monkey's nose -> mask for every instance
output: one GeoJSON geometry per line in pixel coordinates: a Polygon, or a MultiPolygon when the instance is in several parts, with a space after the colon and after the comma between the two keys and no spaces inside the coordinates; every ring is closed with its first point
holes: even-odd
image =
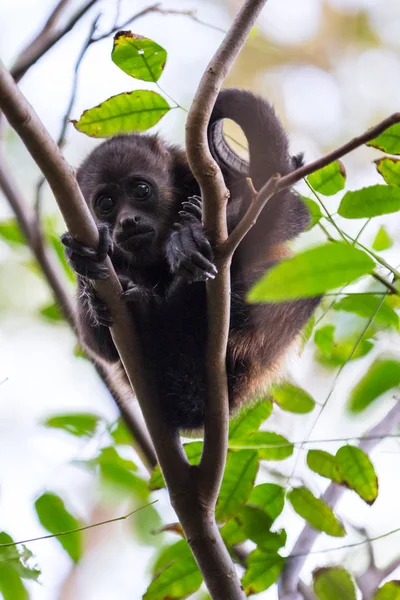
{"type": "Polygon", "coordinates": [[[121,228],[124,232],[133,231],[137,229],[139,225],[141,220],[140,216],[134,215],[136,216],[126,217],[121,221],[121,228]]]}

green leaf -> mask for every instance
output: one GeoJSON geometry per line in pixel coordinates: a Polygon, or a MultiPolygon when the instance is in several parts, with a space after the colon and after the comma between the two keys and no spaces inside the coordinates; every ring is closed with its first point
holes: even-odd
{"type": "Polygon", "coordinates": [[[327,325],[315,331],[314,337],[314,341],[316,345],[324,356],[331,356],[333,349],[334,343],[334,339],[335,327],[332,325],[327,325]]]}
{"type": "Polygon", "coordinates": [[[122,419],[118,419],[117,421],[113,423],[109,429],[110,434],[113,440],[116,445],[127,445],[131,446],[133,442],[133,438],[131,434],[122,419]]]}
{"type": "Polygon", "coordinates": [[[287,496],[295,511],[309,523],[313,528],[335,537],[342,537],[346,535],[345,529],[329,507],[321,500],[317,498],[305,487],[299,487],[292,490],[287,496]]]}
{"type": "Polygon", "coordinates": [[[387,232],[384,226],[381,226],[378,231],[376,236],[372,244],[372,248],[377,251],[383,251],[388,249],[393,246],[393,241],[387,232]]]}
{"type": "MultiPolygon", "coordinates": [[[[44,528],[52,534],[57,534],[67,532],[81,527],[80,523],[66,508],[63,501],[60,497],[53,493],[48,492],[40,496],[35,502],[35,508],[39,521],[44,528]]],[[[75,563],[79,561],[82,555],[83,549],[83,541],[82,530],[57,537],[57,539],[75,563]]]]}
{"type": "Polygon", "coordinates": [[[248,504],[261,507],[273,521],[281,514],[284,506],[285,492],[284,488],[276,484],[268,483],[264,483],[259,485],[258,485],[253,488],[248,500],[248,504]]]}
{"type": "Polygon", "coordinates": [[[315,406],[315,401],[305,390],[290,383],[284,383],[272,386],[270,392],[274,400],[282,410],[300,414],[305,414],[311,412],[315,406]]]}
{"type": "Polygon", "coordinates": [[[4,600],[29,600],[29,595],[22,582],[20,577],[14,568],[6,564],[0,563],[0,592],[4,600]]]}
{"type": "Polygon", "coordinates": [[[200,586],[203,580],[202,575],[190,551],[185,549],[183,542],[187,545],[186,540],[180,540],[169,554],[165,553],[161,561],[159,559],[156,564],[158,571],[163,564],[168,564],[152,581],[143,597],[143,600],[180,600],[186,598],[195,592],[200,586]],[[177,547],[179,544],[179,550],[177,553],[177,547]]]}
{"type": "Polygon", "coordinates": [[[387,184],[395,186],[400,186],[400,160],[393,158],[389,157],[385,157],[374,161],[376,165],[378,171],[383,177],[387,184]]]}
{"type": "Polygon", "coordinates": [[[277,554],[271,554],[271,552],[263,552],[262,550],[256,549],[249,555],[247,563],[247,568],[242,580],[243,585],[246,596],[259,593],[267,589],[277,581],[284,565],[285,559],[277,554]]]}
{"type": "Polygon", "coordinates": [[[343,475],[336,459],[336,457],[325,451],[321,450],[310,450],[307,454],[307,463],[310,469],[320,475],[328,478],[337,483],[343,482],[343,475]]]}
{"type": "Polygon", "coordinates": [[[400,600],[400,581],[396,580],[388,582],[381,587],[374,596],[373,600],[400,600]]]}
{"type": "Polygon", "coordinates": [[[369,319],[375,314],[374,319],[380,324],[398,329],[400,320],[397,314],[386,301],[382,301],[382,296],[377,296],[370,294],[355,294],[346,296],[337,301],[333,307],[337,311],[341,311],[350,312],[362,317],[369,319]]]}
{"type": "Polygon", "coordinates": [[[64,319],[63,315],[60,310],[57,304],[56,303],[52,303],[50,304],[45,306],[40,309],[40,313],[43,317],[52,322],[62,322],[64,319]]]}
{"type": "Polygon", "coordinates": [[[2,239],[11,245],[26,245],[26,241],[15,218],[11,218],[11,219],[0,221],[0,238],[2,239]]]}
{"type": "Polygon", "coordinates": [[[373,140],[366,144],[390,154],[400,154],[400,123],[397,123],[389,128],[373,140]]]}
{"type": "Polygon", "coordinates": [[[284,437],[274,432],[269,432],[261,431],[259,432],[255,432],[243,438],[234,438],[233,440],[229,440],[229,447],[233,448],[252,449],[257,450],[259,458],[263,460],[283,460],[289,457],[293,454],[293,445],[284,437]]]}
{"type": "MultiPolygon", "coordinates": [[[[192,442],[184,445],[184,449],[190,464],[194,465],[199,463],[202,453],[203,446],[203,442],[192,442]]],[[[153,471],[148,485],[150,490],[154,491],[165,487],[165,482],[158,464],[153,471]]]]}
{"type": "Polygon", "coordinates": [[[220,491],[216,507],[216,520],[220,522],[225,521],[236,515],[238,507],[246,502],[252,490],[258,470],[258,456],[257,452],[250,450],[243,450],[236,452],[228,452],[227,461],[220,491]]]}
{"type": "Polygon", "coordinates": [[[99,416],[91,413],[68,413],[70,414],[65,414],[49,417],[43,422],[44,426],[58,429],[62,429],[75,436],[81,437],[82,436],[92,437],[94,434],[101,419],[99,416]]]}
{"type": "Polygon", "coordinates": [[[128,31],[120,31],[115,35],[112,53],[112,59],[114,63],[126,73],[134,78],[149,82],[157,82],[164,69],[167,57],[167,53],[165,49],[152,40],[128,31]]]}
{"type": "Polygon", "coordinates": [[[270,415],[273,407],[272,401],[268,398],[266,398],[261,401],[257,402],[250,406],[243,409],[235,418],[231,420],[229,428],[229,439],[240,438],[259,429],[259,428],[270,415]]]}
{"type": "MultiPolygon", "coordinates": [[[[34,560],[33,554],[26,546],[21,544],[1,547],[1,545],[10,544],[14,544],[12,537],[5,532],[0,532],[0,567],[4,566],[9,567],[15,571],[18,575],[21,578],[38,581],[41,572],[37,567],[34,560]]],[[[0,584],[0,592],[1,590],[1,582],[0,584]]]]}
{"type": "Polygon", "coordinates": [[[314,572],[313,583],[314,591],[319,600],[356,600],[357,597],[354,583],[350,574],[343,567],[334,567],[330,568],[323,568],[319,569],[314,572]]]}
{"type": "Polygon", "coordinates": [[[257,507],[246,505],[239,507],[236,518],[243,527],[248,538],[257,544],[258,548],[267,551],[272,551],[276,552],[286,544],[286,533],[283,529],[279,532],[271,532],[270,528],[272,524],[271,520],[264,510],[257,507]]]}
{"type": "Polygon", "coordinates": [[[344,166],[341,161],[336,161],[307,176],[308,182],[313,188],[317,192],[327,196],[330,196],[335,194],[345,187],[346,173],[344,166]]]}
{"type": "Polygon", "coordinates": [[[248,294],[248,301],[253,302],[268,302],[281,301],[303,297],[312,297],[346,284],[362,276],[372,272],[375,263],[367,254],[345,243],[331,243],[308,250],[282,262],[270,269],[262,279],[258,281],[248,294]]]}
{"type": "Polygon", "coordinates": [[[180,540],[172,544],[161,549],[152,568],[153,575],[157,575],[170,565],[175,562],[182,558],[186,558],[191,555],[191,551],[187,542],[186,539],[180,539],[180,540]]]}
{"type": "Polygon", "coordinates": [[[91,137],[106,137],[118,134],[144,131],[155,125],[170,109],[166,100],[156,92],[147,90],[134,90],[136,91],[122,93],[112,97],[97,106],[83,112],[79,121],[72,121],[76,129],[91,137]]]}
{"type": "Polygon", "coordinates": [[[233,518],[225,523],[220,529],[221,536],[225,543],[227,547],[240,544],[246,541],[248,536],[246,534],[243,528],[236,518],[233,518]]]}
{"type": "Polygon", "coordinates": [[[349,219],[369,218],[396,212],[400,210],[400,188],[383,185],[375,185],[354,191],[347,192],[343,198],[338,209],[338,214],[343,217],[349,219]]]}
{"type": "Polygon", "coordinates": [[[364,376],[352,390],[349,401],[349,410],[354,413],[362,412],[366,408],[380,396],[386,392],[400,385],[400,362],[388,359],[377,359],[369,368],[367,372],[364,376]]]}
{"type": "Polygon", "coordinates": [[[308,230],[312,229],[316,224],[318,224],[323,215],[319,206],[315,201],[305,196],[301,196],[302,200],[306,205],[309,211],[310,215],[310,223],[307,229],[308,230]]]}
{"type": "Polygon", "coordinates": [[[358,447],[351,445],[345,445],[338,450],[336,454],[336,461],[340,468],[344,480],[348,487],[352,488],[367,504],[372,505],[378,496],[378,479],[371,461],[367,455],[358,447]]]}

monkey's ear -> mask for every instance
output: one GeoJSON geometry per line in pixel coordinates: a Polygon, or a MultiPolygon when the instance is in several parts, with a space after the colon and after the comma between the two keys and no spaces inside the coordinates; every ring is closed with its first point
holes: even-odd
{"type": "Polygon", "coordinates": [[[178,148],[174,147],[171,152],[172,162],[172,167],[171,171],[173,180],[173,186],[185,196],[192,195],[199,195],[199,187],[190,169],[185,152],[178,148]]]}

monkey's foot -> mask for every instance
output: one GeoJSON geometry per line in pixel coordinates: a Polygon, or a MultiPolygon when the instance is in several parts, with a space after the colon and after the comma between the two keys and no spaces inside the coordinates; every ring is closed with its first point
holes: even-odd
{"type": "Polygon", "coordinates": [[[77,274],[83,277],[95,280],[104,280],[108,278],[108,271],[104,263],[107,256],[112,250],[112,240],[109,231],[108,226],[104,224],[99,224],[99,246],[97,251],[85,246],[74,239],[69,232],[65,233],[61,238],[61,242],[66,246],[66,255],[69,262],[77,274]]]}
{"type": "Polygon", "coordinates": [[[120,279],[123,289],[120,296],[123,301],[128,302],[137,302],[148,303],[152,299],[156,298],[155,292],[144,287],[133,283],[132,281],[126,282],[120,279]]]}
{"type": "Polygon", "coordinates": [[[172,233],[166,248],[166,255],[172,273],[184,277],[189,283],[214,279],[217,273],[217,269],[213,263],[213,254],[211,246],[200,224],[197,219],[189,220],[185,219],[185,223],[178,223],[174,224],[172,233]]]}
{"type": "Polygon", "coordinates": [[[113,319],[105,302],[98,297],[93,286],[90,282],[85,282],[82,292],[82,294],[85,298],[90,318],[94,326],[98,326],[113,327],[113,319]]]}

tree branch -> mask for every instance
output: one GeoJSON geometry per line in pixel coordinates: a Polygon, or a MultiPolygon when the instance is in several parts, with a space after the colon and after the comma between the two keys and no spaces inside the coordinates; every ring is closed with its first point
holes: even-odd
{"type": "Polygon", "coordinates": [[[315,161],[296,170],[282,177],[278,174],[271,178],[256,194],[251,205],[241,221],[220,249],[223,256],[231,256],[241,241],[252,227],[255,223],[259,215],[267,203],[273,195],[290,187],[312,173],[328,165],[332,162],[341,158],[361,146],[374,139],[389,127],[400,122],[400,111],[393,114],[375,126],[336,149],[315,161]]]}
{"type": "MultiPolygon", "coordinates": [[[[76,320],[75,305],[63,280],[59,275],[59,269],[45,240],[39,223],[33,210],[27,204],[6,167],[4,158],[0,153],[0,188],[12,208],[22,232],[48,284],[51,289],[55,299],[69,325],[77,336],[79,332],[76,320]]],[[[153,446],[147,432],[143,427],[135,413],[133,401],[127,402],[124,398],[123,393],[118,390],[116,384],[111,391],[109,382],[113,379],[110,370],[91,355],[92,361],[99,375],[110,392],[120,411],[124,420],[133,436],[136,449],[141,456],[144,462],[152,470],[157,463],[153,446]]]]}
{"type": "Polygon", "coordinates": [[[208,334],[207,355],[208,397],[205,421],[205,433],[203,454],[200,465],[203,488],[212,502],[216,501],[225,466],[229,420],[229,410],[226,374],[226,350],[228,337],[230,313],[230,255],[218,259],[218,246],[227,239],[226,209],[228,194],[222,174],[210,153],[207,137],[207,128],[211,113],[222,84],[245,42],[266,0],[248,0],[243,5],[229,31],[207,68],[202,78],[195,96],[188,116],[186,128],[186,146],[190,167],[200,186],[203,201],[205,226],[216,249],[216,263],[219,273],[215,280],[207,283],[208,334]]]}
{"type": "Polygon", "coordinates": [[[33,65],[50,49],[68,33],[69,33],[82,17],[95,5],[98,0],[87,0],[83,6],[68,20],[62,28],[58,29],[55,27],[59,14],[69,1],[60,1],[55,8],[42,29],[37,35],[20,53],[14,64],[10,70],[12,77],[18,82],[33,65]]]}
{"type": "MultiPolygon", "coordinates": [[[[295,600],[299,582],[300,573],[307,556],[320,533],[308,525],[305,525],[293,547],[291,553],[287,558],[278,583],[279,595],[279,600],[295,600]]],[[[368,454],[373,450],[383,436],[388,434],[399,426],[400,422],[400,402],[396,402],[394,406],[378,424],[369,430],[363,435],[363,439],[359,442],[358,447],[368,454]]],[[[321,498],[328,505],[333,508],[346,490],[346,488],[331,482],[321,498]]]]}

